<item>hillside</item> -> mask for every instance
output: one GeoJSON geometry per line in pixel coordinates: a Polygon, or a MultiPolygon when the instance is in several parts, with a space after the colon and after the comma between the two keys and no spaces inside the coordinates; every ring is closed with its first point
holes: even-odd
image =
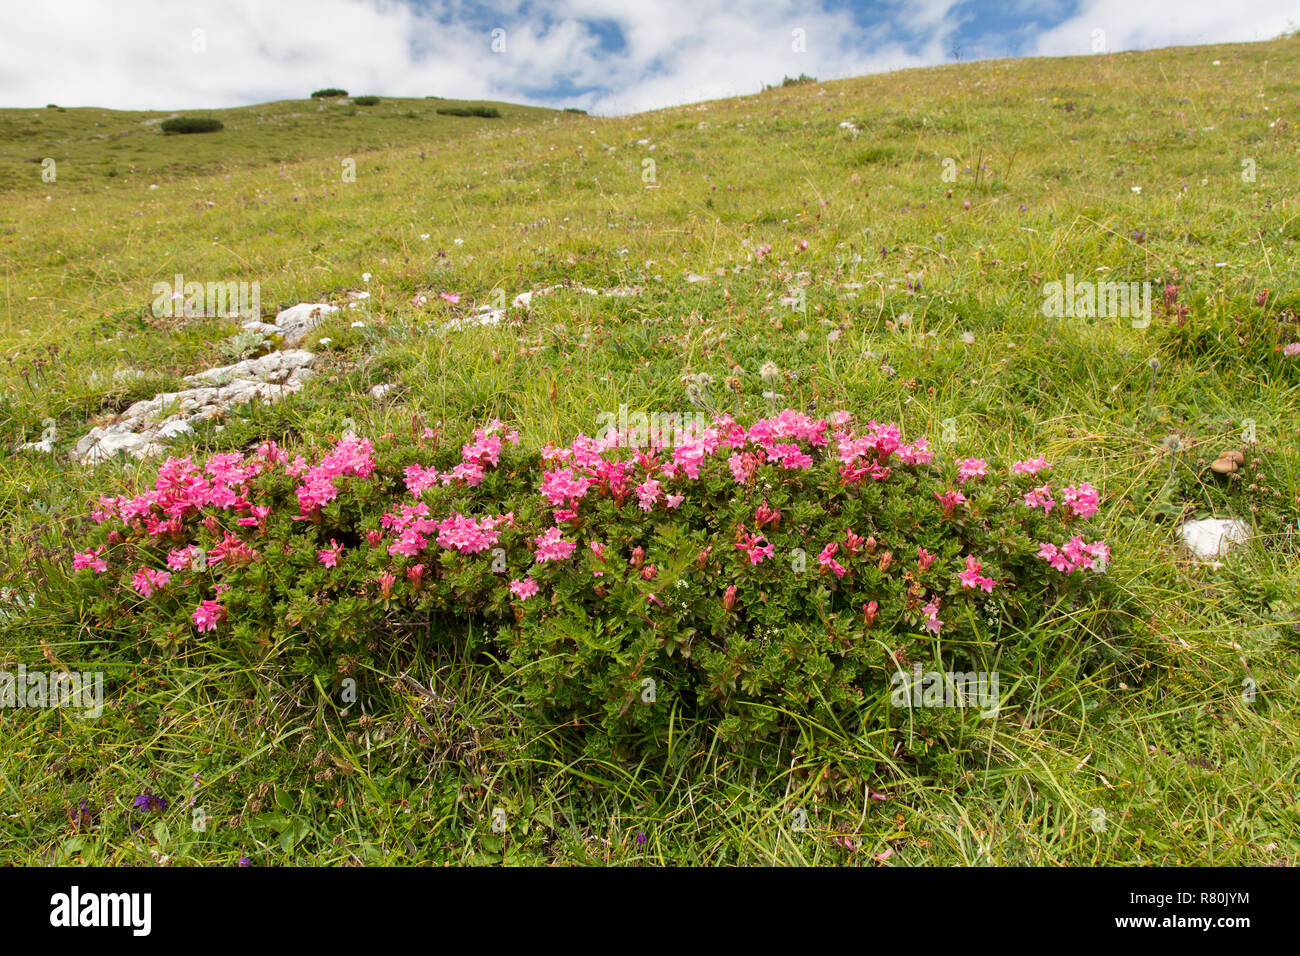
{"type": "Polygon", "coordinates": [[[421,862],[1265,865],[1300,861],[1300,803],[1293,763],[1300,722],[1296,693],[1300,387],[1298,254],[1300,41],[1280,41],[1059,59],[976,62],[792,87],[628,117],[600,118],[501,105],[501,120],[436,116],[434,100],[388,100],[368,109],[294,101],[220,112],[224,133],[161,137],[151,115],[93,110],[0,111],[0,294],[0,587],[0,652],[10,664],[108,670],[115,704],[95,723],[50,710],[2,712],[0,860],[15,861],[254,863],[421,862]],[[786,407],[824,416],[839,408],[933,438],[949,455],[1007,462],[1045,454],[1060,485],[1090,481],[1102,494],[1095,530],[1109,544],[1108,603],[1039,608],[1047,622],[1032,630],[971,611],[969,648],[901,624],[880,654],[977,653],[1021,669],[999,719],[824,726],[794,714],[781,733],[746,750],[722,743],[709,719],[682,715],[644,760],[588,750],[570,723],[531,737],[519,728],[535,712],[466,641],[448,650],[432,620],[397,620],[363,665],[346,653],[333,674],[279,666],[297,636],[192,632],[145,638],[122,623],[73,623],[99,606],[68,569],[98,498],[153,486],[157,459],[77,464],[69,456],[92,426],[113,426],[134,403],[187,388],[186,376],[285,347],[274,339],[235,340],[235,320],[156,315],[154,286],[179,274],[200,282],[259,283],[262,322],[300,302],[339,306],[296,347],[313,352],[314,376],[275,403],[249,403],[173,437],[167,452],[199,459],[269,441],[318,458],[346,430],[410,451],[436,428],[453,451],[494,418],[520,431],[520,456],[597,431],[602,413],[723,411],[746,423],[786,407]],[[1150,315],[1046,314],[1051,286],[1093,281],[1150,284],[1150,315]],[[1251,538],[1214,562],[1193,560],[1179,535],[1185,520],[1243,520],[1251,538]],[[172,797],[162,828],[134,838],[132,801],[144,786],[172,797]],[[345,672],[363,678],[363,703],[345,706],[324,685],[345,672]],[[215,824],[201,834],[186,827],[192,785],[215,824]],[[1210,468],[1225,449],[1240,450],[1239,474],[1210,468]],[[48,155],[60,163],[55,184],[27,160],[48,155]],[[515,821],[505,837],[491,826],[498,805],[515,821]],[[83,804],[96,824],[68,827],[83,804]]]}
{"type": "Polygon", "coordinates": [[[87,188],[112,184],[125,187],[276,164],[342,157],[412,145],[427,147],[465,135],[467,127],[495,126],[514,131],[566,115],[545,109],[485,101],[463,101],[432,97],[418,98],[381,98],[373,105],[358,105],[353,98],[289,100],[238,108],[188,111],[126,111],[52,105],[44,109],[0,109],[0,190],[18,190],[40,176],[42,160],[49,158],[57,163],[57,178],[62,187],[87,188]],[[161,123],[179,116],[217,119],[225,126],[221,132],[197,135],[163,135],[161,123]],[[501,116],[489,119],[438,114],[439,109],[496,109],[501,116]]]}

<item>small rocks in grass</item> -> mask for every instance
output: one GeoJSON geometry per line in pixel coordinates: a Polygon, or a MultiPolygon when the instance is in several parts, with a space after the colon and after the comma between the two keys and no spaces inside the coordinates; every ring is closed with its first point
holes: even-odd
{"type": "Polygon", "coordinates": [[[1189,521],[1182,525],[1180,532],[1183,541],[1190,551],[1200,560],[1208,561],[1226,554],[1233,546],[1245,543],[1249,537],[1249,528],[1243,521],[1233,519],[1208,518],[1196,521],[1189,521]]]}
{"type": "Polygon", "coordinates": [[[310,332],[322,323],[327,316],[338,311],[336,307],[321,303],[303,303],[282,311],[276,316],[273,334],[279,333],[286,345],[295,345],[302,341],[310,332]]]}
{"type": "Polygon", "coordinates": [[[377,400],[381,400],[391,392],[396,386],[392,383],[384,383],[373,386],[369,391],[370,397],[377,400]]]}
{"type": "Polygon", "coordinates": [[[191,375],[184,380],[192,386],[173,393],[164,393],[132,404],[115,424],[93,427],[77,444],[71,454],[75,460],[90,464],[111,458],[122,451],[139,459],[161,453],[165,442],[192,430],[194,424],[217,416],[236,405],[258,398],[274,401],[299,389],[313,374],[314,353],[297,349],[277,352],[191,375]]]}

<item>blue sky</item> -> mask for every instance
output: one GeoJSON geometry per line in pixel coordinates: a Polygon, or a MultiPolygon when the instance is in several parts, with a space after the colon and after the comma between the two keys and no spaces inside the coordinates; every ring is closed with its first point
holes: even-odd
{"type": "Polygon", "coordinates": [[[159,109],[233,106],[301,96],[321,86],[341,86],[355,93],[495,99],[618,114],[753,92],[788,75],[808,74],[824,80],[914,66],[993,57],[1088,54],[1175,45],[1267,39],[1300,26],[1300,0],[819,0],[551,0],[119,0],[44,0],[34,3],[0,2],[0,106],[81,105],[159,109]]]}

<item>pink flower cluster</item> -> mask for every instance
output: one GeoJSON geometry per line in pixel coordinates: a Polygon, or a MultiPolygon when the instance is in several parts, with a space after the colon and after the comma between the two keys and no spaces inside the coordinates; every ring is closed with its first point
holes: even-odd
{"type": "Polygon", "coordinates": [[[958,461],[958,483],[964,485],[969,479],[986,476],[988,469],[988,462],[981,458],[966,458],[958,461]]]}
{"type": "Polygon", "coordinates": [[[1099,510],[1099,494],[1090,483],[1084,482],[1078,485],[1069,485],[1062,494],[1066,508],[1075,516],[1081,518],[1089,518],[1099,510]]]}
{"type": "Polygon", "coordinates": [[[1066,544],[1058,548],[1055,544],[1048,542],[1040,544],[1038,556],[1046,561],[1055,569],[1067,574],[1082,569],[1090,569],[1103,570],[1110,557],[1110,550],[1104,542],[1085,543],[1081,535],[1073,538],[1066,544]]]}
{"type": "Polygon", "coordinates": [[[155,591],[165,587],[169,584],[171,577],[169,572],[142,567],[136,571],[132,578],[131,586],[143,598],[150,598],[155,591]]]}
{"type": "Polygon", "coordinates": [[[462,461],[446,472],[440,473],[434,469],[415,464],[408,466],[405,471],[405,483],[408,491],[417,496],[426,490],[439,484],[448,486],[459,480],[469,487],[476,487],[483,481],[487,469],[498,466],[504,441],[517,445],[519,438],[517,430],[507,427],[497,419],[488,425],[476,430],[473,441],[462,446],[462,461]]]}
{"type": "Polygon", "coordinates": [[[997,582],[993,579],[982,575],[982,563],[971,555],[966,555],[965,560],[965,569],[958,576],[962,588],[969,589],[979,588],[990,594],[997,582]]]}
{"type": "Polygon", "coordinates": [[[296,490],[301,516],[310,516],[322,506],[334,500],[340,492],[335,481],[344,476],[368,478],[374,473],[376,465],[373,448],[369,441],[346,435],[336,444],[335,448],[315,466],[307,467],[300,457],[289,471],[302,475],[302,483],[296,490]]]}
{"type": "Polygon", "coordinates": [[[1050,484],[1046,484],[1023,495],[1023,499],[1026,506],[1032,509],[1041,508],[1045,514],[1049,514],[1057,503],[1051,494],[1050,484]]]}
{"type": "Polygon", "coordinates": [[[1050,469],[1050,465],[1042,456],[1031,459],[1018,461],[1014,462],[1011,469],[1013,474],[1019,474],[1034,475],[1043,470],[1050,469]]]}
{"type": "Polygon", "coordinates": [[[740,542],[736,544],[737,549],[744,551],[749,559],[750,564],[755,566],[761,564],[765,559],[774,556],[774,547],[767,541],[763,535],[752,535],[744,533],[740,542]]]}

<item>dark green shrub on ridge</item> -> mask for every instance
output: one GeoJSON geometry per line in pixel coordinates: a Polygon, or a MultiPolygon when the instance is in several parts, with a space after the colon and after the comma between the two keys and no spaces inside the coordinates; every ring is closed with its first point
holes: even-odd
{"type": "Polygon", "coordinates": [[[499,110],[494,107],[474,106],[476,107],[455,107],[441,108],[436,111],[440,115],[447,115],[461,117],[500,118],[501,114],[499,110]]]}
{"type": "Polygon", "coordinates": [[[217,119],[192,117],[179,117],[164,121],[160,128],[166,134],[187,134],[216,132],[224,129],[223,123],[217,119]]]}
{"type": "Polygon", "coordinates": [[[346,90],[338,88],[325,88],[313,92],[310,97],[316,99],[323,98],[340,98],[348,95],[346,90]]]}

